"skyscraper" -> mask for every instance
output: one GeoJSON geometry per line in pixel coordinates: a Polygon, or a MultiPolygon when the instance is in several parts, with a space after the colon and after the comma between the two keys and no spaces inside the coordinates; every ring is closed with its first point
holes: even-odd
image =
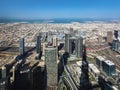
{"type": "Polygon", "coordinates": [[[103,62],[103,70],[108,76],[112,76],[116,74],[116,67],[114,63],[109,60],[107,60],[103,62]]]}
{"type": "Polygon", "coordinates": [[[108,43],[112,43],[113,39],[113,35],[112,31],[108,31],[107,34],[107,41],[108,43]]]}
{"type": "Polygon", "coordinates": [[[77,44],[76,46],[77,38],[75,37],[71,37],[69,40],[69,54],[76,54],[76,52],[77,44]]]}
{"type": "Polygon", "coordinates": [[[58,76],[58,72],[57,59],[57,49],[52,47],[48,48],[46,48],[45,51],[45,59],[47,74],[47,86],[54,86],[57,84],[58,78],[57,80],[58,76]]]}
{"type": "Polygon", "coordinates": [[[52,43],[52,33],[49,32],[49,34],[47,34],[47,41],[48,43],[52,43]]]}
{"type": "Polygon", "coordinates": [[[56,35],[53,35],[53,41],[52,39],[53,45],[53,46],[57,47],[58,45],[58,40],[56,35]]]}
{"type": "Polygon", "coordinates": [[[102,56],[98,56],[96,57],[95,58],[97,67],[101,69],[102,71],[103,67],[102,69],[103,63],[105,60],[102,56]]]}
{"type": "Polygon", "coordinates": [[[114,36],[117,40],[118,38],[118,30],[114,30],[114,36]]]}
{"type": "Polygon", "coordinates": [[[45,55],[45,50],[47,43],[44,42],[42,46],[42,55],[45,55]]]}
{"type": "Polygon", "coordinates": [[[101,43],[102,41],[102,36],[100,35],[98,35],[98,42],[101,43]]]}
{"type": "Polygon", "coordinates": [[[20,38],[20,42],[19,40],[20,44],[19,49],[20,55],[24,55],[25,51],[24,40],[24,38],[20,38]]]}
{"type": "Polygon", "coordinates": [[[41,33],[39,33],[38,37],[37,35],[37,40],[36,49],[38,54],[42,53],[41,52],[41,33]]]}
{"type": "Polygon", "coordinates": [[[84,38],[80,37],[77,39],[76,46],[76,55],[78,58],[82,58],[83,54],[83,39],[84,38]]]}
{"type": "Polygon", "coordinates": [[[6,67],[4,65],[2,68],[2,78],[6,78],[7,76],[6,67]]]}
{"type": "Polygon", "coordinates": [[[65,51],[68,52],[69,52],[69,41],[70,35],[69,34],[65,34],[65,51]]]}

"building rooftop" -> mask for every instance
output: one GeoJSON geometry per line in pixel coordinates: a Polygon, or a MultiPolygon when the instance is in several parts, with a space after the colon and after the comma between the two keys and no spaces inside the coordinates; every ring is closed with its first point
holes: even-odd
{"type": "Polygon", "coordinates": [[[93,64],[89,64],[89,68],[90,68],[96,73],[100,73],[100,72],[97,67],[93,64]]]}
{"type": "Polygon", "coordinates": [[[99,56],[95,57],[101,61],[105,61],[105,59],[101,56],[99,56]]]}
{"type": "Polygon", "coordinates": [[[70,39],[78,39],[75,37],[70,37],[70,39]]]}
{"type": "Polygon", "coordinates": [[[80,61],[76,62],[77,65],[81,67],[81,66],[86,64],[86,62],[84,61],[80,61]]]}
{"type": "Polygon", "coordinates": [[[107,61],[103,61],[110,66],[112,65],[116,65],[111,61],[109,60],[105,60],[107,61]]]}

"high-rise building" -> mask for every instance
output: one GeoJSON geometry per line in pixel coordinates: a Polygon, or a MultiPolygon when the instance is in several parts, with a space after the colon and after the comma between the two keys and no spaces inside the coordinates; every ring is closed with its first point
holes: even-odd
{"type": "Polygon", "coordinates": [[[102,56],[99,56],[95,57],[97,67],[101,69],[102,70],[103,63],[105,60],[102,56]]]}
{"type": "Polygon", "coordinates": [[[76,42],[77,42],[77,38],[75,37],[70,37],[69,42],[69,54],[76,54],[77,47],[76,42]]]}
{"type": "Polygon", "coordinates": [[[6,78],[7,76],[7,71],[5,66],[3,66],[2,69],[2,78],[6,78]]]}
{"type": "Polygon", "coordinates": [[[41,51],[41,35],[40,33],[37,37],[37,42],[36,47],[37,53],[39,53],[40,55],[41,51]]]}
{"type": "Polygon", "coordinates": [[[116,68],[115,64],[111,61],[109,60],[107,60],[103,62],[103,70],[108,76],[112,76],[116,74],[116,68]]]}
{"type": "Polygon", "coordinates": [[[20,44],[19,49],[20,55],[24,55],[25,51],[24,40],[24,38],[20,38],[20,42],[19,40],[20,44]]]}
{"type": "Polygon", "coordinates": [[[47,43],[44,42],[42,46],[42,55],[45,55],[45,50],[47,43]]]}
{"type": "Polygon", "coordinates": [[[82,58],[83,54],[83,38],[81,37],[77,39],[76,46],[76,55],[78,58],[82,58]]]}
{"type": "Polygon", "coordinates": [[[47,41],[48,43],[52,43],[52,34],[51,33],[47,35],[47,41]]]}
{"type": "Polygon", "coordinates": [[[114,36],[117,40],[118,38],[118,30],[114,30],[114,36]]]}
{"type": "Polygon", "coordinates": [[[69,34],[65,34],[65,51],[68,52],[69,52],[69,41],[70,35],[69,34]]]}
{"type": "Polygon", "coordinates": [[[57,85],[58,77],[58,72],[57,59],[57,49],[55,48],[50,47],[49,49],[49,47],[45,49],[45,59],[47,74],[47,86],[53,86],[57,85]]]}
{"type": "Polygon", "coordinates": [[[52,39],[53,43],[52,42],[53,46],[57,47],[58,45],[58,40],[56,35],[53,35],[53,41],[52,39]]]}
{"type": "Polygon", "coordinates": [[[101,43],[102,41],[102,36],[100,35],[98,35],[98,42],[101,43]]]}
{"type": "Polygon", "coordinates": [[[120,43],[118,39],[114,39],[112,43],[112,49],[120,53],[120,43]]]}
{"type": "Polygon", "coordinates": [[[41,34],[40,32],[37,36],[37,40],[35,41],[37,41],[36,46],[36,51],[37,53],[35,59],[38,60],[40,59],[41,55],[41,34]]]}
{"type": "Polygon", "coordinates": [[[107,34],[107,41],[108,43],[112,43],[113,39],[113,35],[112,31],[108,31],[107,34]]]}

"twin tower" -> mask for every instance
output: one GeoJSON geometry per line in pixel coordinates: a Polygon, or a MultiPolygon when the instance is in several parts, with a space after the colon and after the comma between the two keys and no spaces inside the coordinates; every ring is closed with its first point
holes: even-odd
{"type": "Polygon", "coordinates": [[[74,55],[78,58],[82,58],[83,54],[83,38],[81,37],[73,37],[69,34],[65,34],[65,51],[69,53],[69,55],[74,55]]]}

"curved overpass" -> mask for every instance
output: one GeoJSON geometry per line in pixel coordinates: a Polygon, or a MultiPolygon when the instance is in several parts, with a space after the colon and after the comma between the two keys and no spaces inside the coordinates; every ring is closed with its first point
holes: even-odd
{"type": "Polygon", "coordinates": [[[66,66],[64,62],[64,59],[62,55],[62,61],[64,68],[65,71],[67,75],[70,80],[71,85],[70,83],[71,88],[73,88],[73,90],[78,90],[78,89],[73,79],[66,66]]]}

